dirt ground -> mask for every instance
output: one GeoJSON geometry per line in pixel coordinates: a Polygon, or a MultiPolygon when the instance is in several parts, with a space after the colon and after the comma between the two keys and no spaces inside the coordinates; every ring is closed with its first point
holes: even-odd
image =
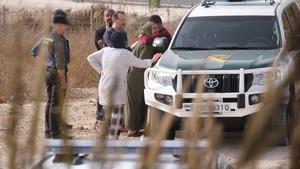
{"type": "MultiPolygon", "coordinates": [[[[96,88],[91,89],[76,89],[69,92],[69,97],[72,98],[66,104],[68,114],[66,119],[68,123],[73,124],[73,128],[71,134],[74,138],[78,138],[91,139],[95,138],[98,133],[94,128],[95,117],[96,99],[96,88]]],[[[6,134],[7,134],[10,116],[10,104],[6,103],[4,104],[0,104],[0,155],[0,169],[7,169],[7,160],[8,150],[7,146],[10,142],[6,142],[6,134]]],[[[23,105],[23,110],[20,114],[18,129],[18,138],[19,144],[21,144],[19,153],[26,150],[26,142],[28,138],[30,131],[30,126],[32,119],[33,113],[33,109],[34,103],[28,102],[23,105]]],[[[38,152],[37,157],[43,153],[44,133],[44,111],[45,103],[41,103],[41,109],[39,115],[38,135],[36,141],[36,149],[38,152]]]]}
{"type": "MultiPolygon", "coordinates": [[[[73,138],[94,139],[100,132],[93,129],[95,120],[96,92],[96,88],[91,88],[89,89],[75,89],[69,92],[69,100],[66,105],[67,107],[67,122],[73,124],[74,126],[71,132],[73,138]]],[[[288,169],[288,147],[273,147],[270,151],[263,155],[258,162],[257,168],[262,169],[288,169]]],[[[7,146],[10,141],[6,142],[6,135],[8,128],[10,116],[10,104],[5,103],[0,105],[0,153],[0,169],[7,169],[8,150],[7,146]]],[[[18,140],[20,144],[20,148],[19,153],[26,152],[26,142],[28,138],[31,121],[33,114],[33,103],[28,102],[24,104],[22,113],[20,112],[18,131],[18,140]]],[[[238,157],[239,149],[242,138],[242,133],[225,133],[223,144],[220,148],[220,152],[230,159],[234,163],[238,157]]],[[[43,110],[45,106],[43,102],[39,115],[38,136],[36,141],[37,159],[43,152],[43,144],[44,140],[43,136],[44,124],[44,115],[43,110]]]]}

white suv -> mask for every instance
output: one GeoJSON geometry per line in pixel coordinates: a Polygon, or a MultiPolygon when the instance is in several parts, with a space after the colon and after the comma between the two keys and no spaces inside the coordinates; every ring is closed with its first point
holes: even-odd
{"type": "MultiPolygon", "coordinates": [[[[287,0],[276,2],[272,1],[219,2],[210,2],[206,1],[192,8],[185,16],[178,27],[168,49],[161,58],[155,67],[147,69],[145,73],[145,102],[149,106],[164,112],[170,113],[180,118],[187,117],[192,117],[193,100],[200,95],[200,117],[206,116],[211,110],[214,117],[227,117],[243,118],[258,111],[261,105],[262,98],[267,89],[268,80],[271,79],[275,85],[286,75],[293,62],[293,58],[297,52],[289,53],[289,56],[282,59],[278,57],[286,41],[285,34],[295,28],[295,20],[299,18],[299,11],[297,5],[294,0],[287,0]],[[204,87],[201,92],[196,92],[197,84],[201,83],[204,87]],[[211,108],[207,103],[209,99],[212,99],[214,104],[211,108]],[[277,62],[274,67],[275,59],[277,62]]],[[[284,102],[286,108],[275,121],[283,123],[287,123],[287,113],[290,91],[288,86],[286,89],[286,98],[284,102]]]]}

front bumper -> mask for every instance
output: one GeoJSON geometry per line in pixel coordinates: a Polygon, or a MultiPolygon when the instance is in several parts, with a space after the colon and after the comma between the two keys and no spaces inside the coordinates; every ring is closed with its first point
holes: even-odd
{"type": "MultiPolygon", "coordinates": [[[[263,99],[263,95],[267,92],[267,85],[255,87],[251,87],[249,90],[245,90],[245,75],[251,73],[256,73],[268,71],[272,70],[272,68],[265,68],[246,70],[242,69],[238,70],[227,70],[217,71],[211,70],[189,71],[183,71],[179,70],[175,71],[169,70],[163,70],[154,68],[150,68],[145,71],[144,80],[145,78],[145,88],[144,92],[145,98],[145,103],[150,106],[154,107],[158,109],[172,114],[179,117],[191,117],[195,116],[204,117],[210,116],[217,117],[242,117],[258,112],[261,106],[261,100],[263,99]],[[183,93],[183,82],[182,77],[185,75],[217,75],[219,74],[239,74],[238,84],[239,83],[238,91],[234,93],[189,93],[183,93]],[[149,75],[151,71],[157,71],[170,74],[176,75],[177,79],[177,83],[174,90],[169,87],[165,87],[153,88],[149,82],[149,75]],[[219,106],[226,105],[230,109],[215,111],[202,111],[194,108],[196,104],[192,102],[197,98],[201,99],[200,104],[207,104],[208,100],[211,100],[212,105],[221,105],[219,106]],[[167,104],[157,99],[156,95],[167,95],[172,97],[172,104],[167,104]],[[256,95],[260,97],[260,101],[254,104],[252,102],[250,98],[252,95],[256,95]],[[209,114],[207,112],[213,112],[209,114]]],[[[288,87],[284,95],[285,95],[284,102],[288,102],[287,101],[289,97],[288,87]]],[[[273,83],[278,84],[280,80],[273,83]]]]}
{"type": "Polygon", "coordinates": [[[258,93],[247,93],[241,96],[237,93],[226,93],[228,94],[220,93],[208,94],[204,93],[200,94],[181,94],[183,95],[176,94],[164,93],[164,94],[172,96],[173,100],[173,105],[171,106],[165,104],[158,101],[155,97],[155,91],[147,89],[144,90],[145,97],[145,101],[147,105],[151,106],[174,115],[178,117],[192,117],[196,116],[203,117],[207,117],[212,115],[214,117],[242,117],[258,112],[260,108],[261,104],[249,105],[249,95],[256,94],[258,93]],[[211,102],[214,104],[225,104],[230,106],[230,110],[226,111],[222,111],[214,112],[209,114],[200,110],[193,111],[193,105],[196,105],[191,102],[185,102],[185,100],[192,100],[198,97],[202,100],[216,100],[211,102]],[[245,103],[243,108],[238,108],[240,107],[238,103],[239,101],[238,97],[244,97],[244,103],[245,103]],[[224,98],[225,99],[237,100],[237,102],[223,102],[224,98]],[[192,105],[190,106],[186,106],[184,105],[192,105]]]}

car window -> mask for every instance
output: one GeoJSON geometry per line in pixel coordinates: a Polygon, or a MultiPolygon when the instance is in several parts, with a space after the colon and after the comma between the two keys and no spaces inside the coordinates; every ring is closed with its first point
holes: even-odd
{"type": "Polygon", "coordinates": [[[174,42],[172,46],[173,49],[215,49],[272,49],[280,47],[280,35],[277,22],[274,16],[223,16],[221,17],[199,17],[187,18],[177,34],[174,42]]]}

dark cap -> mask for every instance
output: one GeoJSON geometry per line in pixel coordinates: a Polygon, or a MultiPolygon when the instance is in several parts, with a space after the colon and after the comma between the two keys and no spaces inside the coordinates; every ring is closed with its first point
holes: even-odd
{"type": "Polygon", "coordinates": [[[111,35],[111,43],[113,48],[125,48],[125,40],[123,34],[120,32],[113,32],[111,35]]]}
{"type": "Polygon", "coordinates": [[[56,9],[53,14],[52,23],[55,24],[59,23],[63,24],[68,25],[69,23],[67,16],[67,15],[64,11],[60,9],[56,9]]]}

